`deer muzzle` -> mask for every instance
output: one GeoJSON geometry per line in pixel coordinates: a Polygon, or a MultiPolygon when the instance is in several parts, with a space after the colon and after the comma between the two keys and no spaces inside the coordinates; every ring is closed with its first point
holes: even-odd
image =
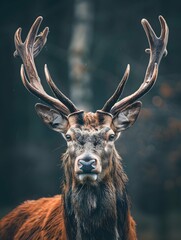
{"type": "Polygon", "coordinates": [[[93,154],[83,154],[77,158],[75,162],[75,171],[77,179],[81,181],[89,180],[96,181],[98,177],[98,174],[101,173],[102,168],[100,162],[99,158],[93,154]]]}

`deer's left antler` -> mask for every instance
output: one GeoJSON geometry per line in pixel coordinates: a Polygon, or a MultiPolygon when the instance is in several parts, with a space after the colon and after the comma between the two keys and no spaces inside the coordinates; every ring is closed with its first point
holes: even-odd
{"type": "Polygon", "coordinates": [[[167,24],[165,20],[162,16],[159,16],[159,19],[161,27],[161,32],[160,37],[157,37],[151,26],[147,20],[146,19],[142,19],[141,23],[142,23],[144,29],[147,36],[148,41],[149,45],[149,49],[146,49],[146,52],[150,54],[150,57],[144,80],[139,89],[132,94],[124,98],[117,102],[122,92],[127,79],[128,79],[130,69],[128,64],[128,66],[122,80],[114,93],[111,97],[106,103],[102,109],[102,111],[109,112],[114,116],[119,112],[125,109],[130,105],[140,98],[150,90],[156,81],[158,73],[158,69],[160,61],[161,61],[162,57],[167,55],[167,48],[166,50],[168,40],[169,30],[167,24]]]}

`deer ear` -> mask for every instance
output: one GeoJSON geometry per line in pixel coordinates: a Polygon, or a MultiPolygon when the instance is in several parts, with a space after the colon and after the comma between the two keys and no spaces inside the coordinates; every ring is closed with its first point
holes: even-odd
{"type": "Polygon", "coordinates": [[[39,104],[39,103],[35,105],[35,109],[38,115],[43,121],[49,127],[53,130],[58,132],[65,133],[67,129],[68,123],[68,121],[65,116],[64,116],[57,111],[48,107],[48,106],[41,104],[39,104]]]}
{"type": "Polygon", "coordinates": [[[129,106],[123,111],[117,114],[117,115],[113,120],[113,124],[116,129],[117,133],[118,132],[122,131],[128,128],[134,124],[138,116],[141,109],[142,103],[138,101],[129,106]]]}

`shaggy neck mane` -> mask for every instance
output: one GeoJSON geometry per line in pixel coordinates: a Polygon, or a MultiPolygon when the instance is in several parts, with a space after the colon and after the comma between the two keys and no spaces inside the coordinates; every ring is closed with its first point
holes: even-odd
{"type": "Polygon", "coordinates": [[[102,240],[100,239],[109,240],[124,240],[125,238],[127,217],[129,206],[125,186],[127,181],[127,177],[122,168],[120,156],[118,154],[115,149],[114,149],[111,161],[113,162],[113,166],[109,176],[106,177],[100,182],[95,185],[90,184],[75,184],[73,178],[70,174],[70,167],[68,164],[69,156],[66,152],[63,157],[65,173],[64,197],[64,209],[66,222],[66,226],[68,239],[85,240],[102,240]],[[69,174],[65,174],[68,172],[69,174]]]}

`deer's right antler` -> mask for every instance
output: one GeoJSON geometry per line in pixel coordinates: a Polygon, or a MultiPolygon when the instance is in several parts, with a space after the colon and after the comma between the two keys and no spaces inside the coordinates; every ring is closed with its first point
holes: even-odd
{"type": "Polygon", "coordinates": [[[53,92],[57,98],[51,96],[46,93],[42,85],[36,69],[34,59],[39,53],[42,49],[46,42],[49,29],[47,26],[38,36],[38,31],[41,23],[43,19],[42,17],[38,17],[33,24],[30,30],[24,43],[22,42],[21,37],[21,33],[22,29],[20,28],[16,31],[15,36],[15,42],[16,50],[14,56],[18,55],[22,58],[23,63],[21,67],[21,75],[22,81],[25,87],[32,93],[66,116],[71,113],[79,111],[69,98],[66,97],[57,87],[53,81],[50,75],[46,64],[44,68],[46,79],[53,92]],[[26,74],[24,73],[26,69],[26,74]],[[26,76],[27,73],[27,78],[26,76]]]}

